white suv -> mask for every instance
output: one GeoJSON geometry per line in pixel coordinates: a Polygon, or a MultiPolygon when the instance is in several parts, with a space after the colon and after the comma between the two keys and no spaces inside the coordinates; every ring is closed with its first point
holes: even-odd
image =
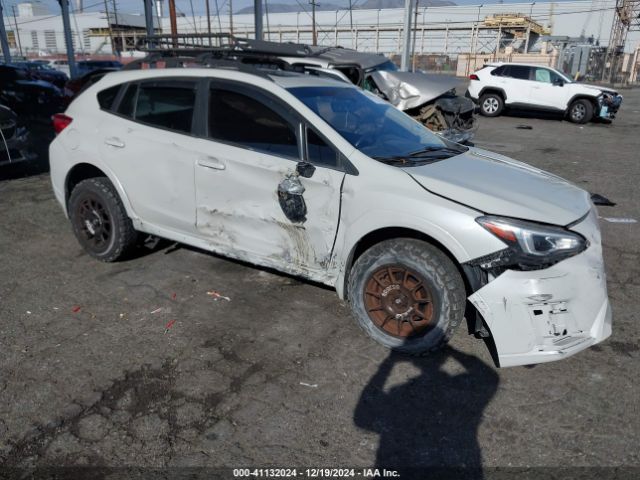
{"type": "Polygon", "coordinates": [[[565,114],[571,122],[584,124],[596,117],[607,119],[614,119],[623,99],[616,91],[603,87],[574,82],[564,74],[550,67],[515,63],[490,63],[470,76],[468,91],[469,96],[479,103],[481,114],[491,117],[498,116],[507,107],[553,111],[565,114]]]}
{"type": "Polygon", "coordinates": [[[169,68],[111,73],[90,87],[53,121],[58,135],[50,147],[51,175],[54,193],[69,218],[78,241],[90,255],[105,262],[120,259],[134,246],[138,232],[155,235],[330,285],[348,301],[360,326],[381,345],[419,355],[442,346],[465,316],[471,333],[487,340],[502,367],[562,359],[608,337],[612,328],[596,211],[587,192],[555,176],[503,156],[447,142],[382,99],[343,82],[243,66],[239,68],[169,68]]]}

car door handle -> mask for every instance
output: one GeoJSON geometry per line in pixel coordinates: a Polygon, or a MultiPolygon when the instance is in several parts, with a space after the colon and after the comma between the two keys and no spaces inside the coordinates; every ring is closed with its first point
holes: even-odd
{"type": "Polygon", "coordinates": [[[212,169],[219,170],[225,170],[226,167],[225,164],[216,158],[208,156],[198,158],[197,162],[199,166],[201,166],[212,169]]]}
{"type": "Polygon", "coordinates": [[[104,143],[107,145],[112,146],[117,148],[121,148],[125,147],[125,143],[118,138],[116,137],[108,137],[104,139],[104,143]]]}

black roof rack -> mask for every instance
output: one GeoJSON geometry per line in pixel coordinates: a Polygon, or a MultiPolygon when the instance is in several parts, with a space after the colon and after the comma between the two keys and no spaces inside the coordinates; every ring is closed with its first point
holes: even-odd
{"type": "Polygon", "coordinates": [[[282,43],[242,38],[227,33],[209,34],[186,34],[169,34],[141,37],[136,46],[137,49],[150,53],[165,52],[177,55],[204,53],[216,53],[222,55],[269,55],[303,57],[315,54],[308,45],[289,43],[282,43]]]}
{"type": "Polygon", "coordinates": [[[228,69],[253,74],[272,80],[271,76],[278,75],[304,74],[335,79],[335,75],[328,75],[316,67],[306,66],[302,63],[292,65],[282,57],[297,57],[301,58],[320,55],[329,49],[299,44],[261,41],[237,37],[229,34],[167,34],[142,37],[137,46],[138,50],[145,51],[148,55],[144,58],[135,60],[125,65],[123,70],[166,68],[206,67],[228,69]]]}

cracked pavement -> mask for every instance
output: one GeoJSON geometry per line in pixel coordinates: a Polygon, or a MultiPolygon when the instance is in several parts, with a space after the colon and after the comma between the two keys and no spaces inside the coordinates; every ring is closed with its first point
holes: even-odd
{"type": "MultiPolygon", "coordinates": [[[[445,353],[417,360],[395,356],[366,338],[332,290],[164,241],[154,248],[142,248],[134,259],[114,264],[99,263],[83,253],[52,194],[47,173],[21,178],[19,171],[3,172],[0,194],[0,464],[10,467],[90,465],[151,467],[212,466],[372,466],[402,458],[403,465],[538,466],[640,466],[640,417],[638,413],[640,352],[638,331],[640,224],[602,223],[605,258],[614,315],[613,337],[603,343],[565,361],[528,368],[495,369],[484,345],[459,329],[445,353]],[[229,302],[206,294],[213,290],[231,298],[229,302]]],[[[611,125],[593,124],[578,126],[559,120],[515,117],[481,118],[476,145],[537,165],[616,201],[617,207],[600,207],[602,217],[630,217],[640,220],[639,165],[640,90],[626,91],[620,117],[611,125]],[[515,129],[518,124],[532,125],[532,130],[515,129]]]]}

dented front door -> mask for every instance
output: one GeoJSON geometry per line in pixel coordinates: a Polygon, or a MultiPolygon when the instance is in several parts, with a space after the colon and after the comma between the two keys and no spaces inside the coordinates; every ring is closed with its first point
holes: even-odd
{"type": "Polygon", "coordinates": [[[340,190],[344,173],[333,169],[317,167],[310,178],[299,176],[296,172],[302,149],[299,124],[289,118],[268,98],[227,87],[211,86],[209,107],[208,140],[198,139],[200,154],[196,163],[196,226],[199,234],[209,242],[215,250],[230,256],[291,273],[301,274],[318,281],[327,281],[327,268],[338,226],[340,205],[340,190]]]}

